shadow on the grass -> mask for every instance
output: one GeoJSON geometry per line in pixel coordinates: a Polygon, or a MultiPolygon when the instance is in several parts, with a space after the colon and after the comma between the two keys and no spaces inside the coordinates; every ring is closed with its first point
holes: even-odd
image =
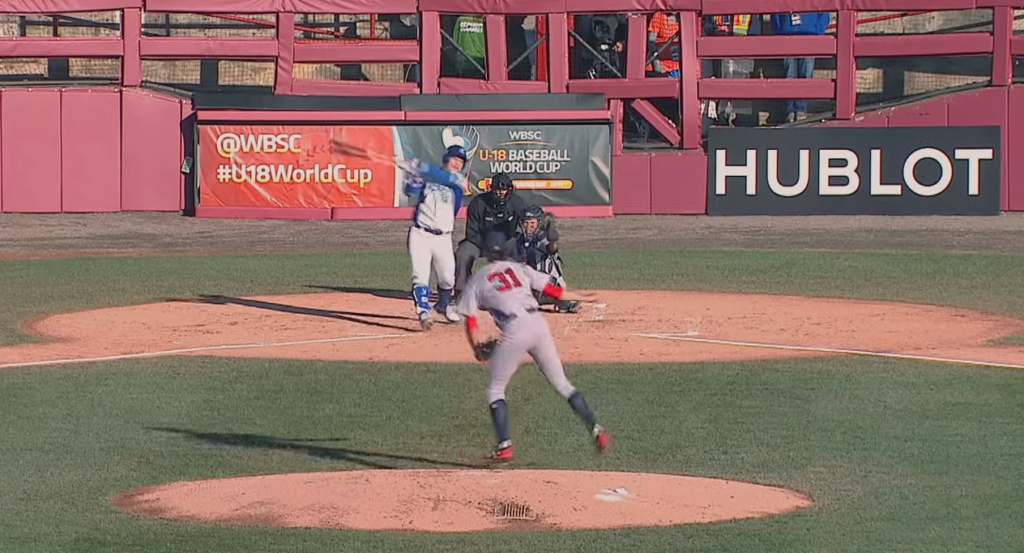
{"type": "Polygon", "coordinates": [[[341,320],[369,326],[398,330],[409,332],[418,331],[418,327],[414,328],[394,325],[382,322],[378,322],[366,319],[383,319],[405,321],[412,321],[407,317],[372,313],[352,312],[302,307],[272,302],[216,295],[199,295],[199,302],[222,305],[232,304],[287,313],[318,316],[341,320]]]}
{"type": "Polygon", "coordinates": [[[418,464],[434,466],[478,468],[477,465],[439,460],[416,456],[408,456],[366,451],[347,448],[316,445],[317,442],[327,442],[340,440],[299,439],[281,438],[256,434],[205,432],[169,427],[149,427],[148,430],[172,433],[186,436],[207,444],[234,447],[291,451],[305,454],[316,459],[347,462],[375,469],[390,469],[405,468],[410,464],[418,464]]]}

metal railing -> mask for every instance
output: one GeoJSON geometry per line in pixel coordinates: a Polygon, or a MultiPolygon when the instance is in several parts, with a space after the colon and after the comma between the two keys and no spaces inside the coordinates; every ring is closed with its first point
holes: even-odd
{"type": "MultiPolygon", "coordinates": [[[[509,55],[502,13],[484,14],[488,48],[477,78],[443,78],[441,47],[467,54],[440,25],[442,14],[467,14],[480,4],[470,0],[432,0],[431,10],[421,11],[416,0],[380,0],[377,14],[343,13],[332,0],[307,0],[308,13],[276,12],[278,2],[267,0],[261,13],[247,15],[237,10],[260,10],[260,0],[221,0],[214,5],[196,0],[145,0],[94,0],[47,0],[36,13],[7,13],[16,30],[0,38],[0,66],[14,67],[14,60],[42,60],[54,67],[52,78],[79,80],[60,68],[80,60],[109,60],[117,84],[136,87],[144,80],[144,66],[178,67],[183,74],[222,75],[232,67],[250,64],[229,80],[254,84],[276,94],[394,95],[414,93],[519,92],[601,92],[609,99],[611,108],[628,111],[640,130],[655,131],[669,147],[698,148],[705,119],[698,107],[746,100],[769,103],[800,97],[829,108],[819,110],[820,117],[852,118],[867,100],[892,102],[892,94],[868,92],[857,83],[874,70],[881,86],[898,90],[899,79],[889,77],[904,73],[902,96],[912,89],[924,94],[968,85],[1008,86],[1015,80],[1014,56],[1024,55],[1024,36],[1013,36],[1020,20],[1014,6],[971,7],[978,17],[926,32],[883,34],[863,31],[886,22],[952,14],[949,0],[935,0],[935,9],[876,14],[848,10],[848,0],[822,0],[820,8],[835,15],[826,33],[819,36],[701,36],[699,21],[714,14],[720,2],[707,2],[702,11],[685,11],[688,2],[678,2],[680,29],[669,42],[648,48],[647,17],[657,8],[674,5],[675,0],[623,0],[624,48],[614,61],[571,21],[580,13],[557,11],[565,2],[536,0],[537,42],[509,55]],[[316,64],[338,68],[395,67],[394,78],[346,79],[343,69],[337,78],[308,78],[296,68],[316,64]],[[699,69],[706,60],[754,60],[756,78],[714,78],[699,69]],[[777,59],[805,57],[821,59],[810,79],[788,79],[778,73],[777,59]],[[385,14],[414,14],[418,21],[416,38],[392,39],[385,14]],[[666,55],[677,38],[682,69],[678,76],[653,75],[647,66],[666,55]],[[589,74],[572,73],[569,57],[584,53],[597,69],[589,74]],[[536,57],[535,78],[513,82],[511,72],[536,57]],[[85,16],[75,6],[118,13],[117,21],[98,21],[85,16]],[[908,84],[910,75],[930,74],[938,85],[908,84]],[[209,19],[203,22],[182,20],[189,13],[209,19]],[[946,59],[942,72],[929,60],[946,59]],[[255,36],[236,36],[250,29],[255,36]],[[94,37],[82,30],[97,29],[94,37]]],[[[788,0],[752,0],[745,5],[754,15],[792,12],[788,0]]],[[[888,0],[859,0],[858,7],[882,11],[892,5],[888,0]]]]}

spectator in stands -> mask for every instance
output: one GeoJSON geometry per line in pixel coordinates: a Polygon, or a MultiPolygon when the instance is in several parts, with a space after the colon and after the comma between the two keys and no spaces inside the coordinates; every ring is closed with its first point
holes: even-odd
{"type": "MultiPolygon", "coordinates": [[[[380,16],[381,20],[388,23],[388,35],[390,39],[401,40],[418,40],[419,36],[418,14],[407,15],[389,14],[384,14],[380,16]]],[[[403,74],[406,82],[419,82],[420,78],[419,64],[403,64],[403,74]]]]}
{"type": "MultiPolygon", "coordinates": [[[[703,35],[708,36],[738,36],[759,35],[762,27],[752,14],[730,14],[705,17],[703,21],[703,35]]],[[[724,126],[733,126],[738,115],[753,115],[752,103],[748,100],[729,100],[725,101],[710,101],[704,109],[712,124],[724,126]]],[[[710,64],[704,67],[704,75],[719,78],[751,78],[754,70],[754,60],[730,59],[712,60],[710,64]]]]}
{"type": "Polygon", "coordinates": [[[485,40],[484,17],[480,15],[466,14],[456,18],[452,37],[454,42],[462,51],[456,50],[453,54],[456,75],[460,77],[481,79],[486,78],[486,71],[481,72],[481,68],[486,69],[485,60],[486,51],[485,40]]]}
{"type": "Polygon", "coordinates": [[[667,43],[671,41],[672,45],[658,55],[646,69],[660,75],[678,78],[679,74],[680,61],[679,38],[678,34],[679,28],[678,13],[655,12],[651,18],[648,28],[648,56],[653,55],[667,43]]]}
{"type": "MultiPolygon", "coordinates": [[[[649,17],[647,39],[648,58],[655,56],[651,63],[645,68],[648,76],[658,76],[672,78],[679,78],[680,62],[680,43],[678,14],[673,12],[656,12],[649,17]]],[[[669,120],[678,127],[679,121],[679,109],[678,98],[652,98],[647,100],[669,120]]],[[[637,118],[637,124],[641,134],[645,137],[649,135],[651,129],[648,122],[642,118],[637,118]]]]}
{"type": "Polygon", "coordinates": [[[512,64],[527,51],[527,32],[524,27],[527,17],[521,16],[507,15],[505,19],[506,27],[508,80],[532,80],[532,67],[530,57],[526,57],[513,67],[512,64]]]}
{"type": "MultiPolygon", "coordinates": [[[[776,35],[823,35],[831,20],[830,14],[826,12],[817,12],[815,13],[793,13],[772,15],[772,32],[776,35]]],[[[814,58],[786,58],[784,62],[787,78],[812,78],[814,67],[814,58]]],[[[790,100],[787,104],[787,121],[791,121],[806,119],[808,108],[807,100],[790,100]]]]}
{"type": "MultiPolygon", "coordinates": [[[[523,27],[527,48],[529,52],[528,58],[530,63],[531,79],[538,79],[538,64],[537,60],[538,48],[534,45],[544,38],[539,34],[538,25],[544,26],[547,20],[542,20],[545,16],[527,16],[524,22],[523,27]]],[[[542,64],[547,64],[542,61],[542,64]]]]}

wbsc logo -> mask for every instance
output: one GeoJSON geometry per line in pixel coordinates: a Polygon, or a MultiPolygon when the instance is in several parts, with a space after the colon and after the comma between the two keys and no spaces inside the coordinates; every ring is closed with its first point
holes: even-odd
{"type": "Polygon", "coordinates": [[[709,134],[708,161],[708,214],[715,215],[815,215],[821,214],[940,215],[998,214],[1000,201],[1000,131],[998,127],[938,127],[934,128],[888,128],[866,129],[832,128],[774,129],[712,129],[709,134]]]}

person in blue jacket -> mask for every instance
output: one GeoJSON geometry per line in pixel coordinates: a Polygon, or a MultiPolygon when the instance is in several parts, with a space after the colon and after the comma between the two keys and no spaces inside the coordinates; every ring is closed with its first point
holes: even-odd
{"type": "MultiPolygon", "coordinates": [[[[823,35],[831,21],[831,15],[826,12],[818,12],[814,13],[798,13],[776,14],[771,16],[772,33],[776,35],[823,35]]],[[[812,78],[814,67],[814,57],[806,58],[788,58],[784,60],[787,78],[812,78]]],[[[808,104],[806,100],[790,100],[787,104],[787,121],[801,120],[807,117],[808,104]]]]}

